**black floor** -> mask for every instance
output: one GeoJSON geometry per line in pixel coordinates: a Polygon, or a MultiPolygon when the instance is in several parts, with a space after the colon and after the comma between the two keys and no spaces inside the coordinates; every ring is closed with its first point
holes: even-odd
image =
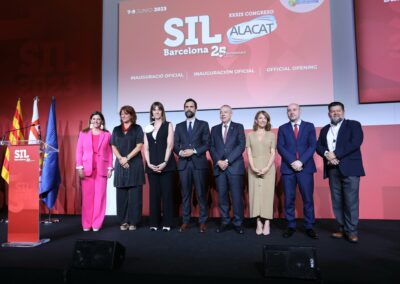
{"type": "MultiPolygon", "coordinates": [[[[81,228],[80,216],[59,216],[60,223],[41,225],[41,238],[51,238],[50,242],[35,248],[0,248],[0,283],[27,283],[35,281],[50,281],[47,283],[81,283],[101,280],[112,283],[128,282],[133,283],[142,283],[150,281],[157,281],[181,283],[219,283],[224,282],[239,283],[293,283],[308,282],[292,279],[263,277],[263,245],[282,245],[286,247],[302,246],[315,248],[317,253],[317,265],[320,267],[321,283],[400,283],[400,221],[362,220],[359,226],[360,243],[354,245],[345,240],[330,239],[330,234],[334,226],[334,220],[318,220],[315,228],[319,235],[319,240],[309,239],[300,228],[290,239],[281,238],[285,225],[284,220],[273,220],[270,236],[256,236],[253,221],[247,221],[244,235],[239,235],[233,230],[222,233],[215,232],[219,220],[208,221],[208,230],[204,233],[199,233],[194,219],[190,230],[180,234],[176,228],[169,232],[151,232],[145,224],[136,231],[120,231],[115,216],[106,217],[103,229],[98,232],[83,232],[81,228]],[[77,239],[116,241],[126,249],[126,256],[121,268],[108,270],[71,269],[77,239]]],[[[7,242],[7,224],[0,222],[0,243],[7,242]]]]}

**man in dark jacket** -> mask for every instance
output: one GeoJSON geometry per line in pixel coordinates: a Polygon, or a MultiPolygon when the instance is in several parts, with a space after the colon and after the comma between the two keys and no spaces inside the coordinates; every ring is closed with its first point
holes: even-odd
{"type": "Polygon", "coordinates": [[[328,107],[331,123],[322,128],[319,137],[317,144],[317,152],[324,160],[324,178],[329,178],[329,184],[331,192],[332,203],[334,214],[339,226],[338,231],[332,234],[332,238],[341,238],[346,237],[351,243],[358,243],[358,235],[357,228],[359,217],[359,189],[360,177],[365,175],[360,147],[363,141],[363,131],[361,125],[358,121],[344,119],[344,105],[340,102],[331,102],[328,107]]]}

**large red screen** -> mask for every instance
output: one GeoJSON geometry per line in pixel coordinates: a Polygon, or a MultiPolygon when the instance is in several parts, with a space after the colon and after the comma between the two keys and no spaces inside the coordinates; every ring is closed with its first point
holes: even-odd
{"type": "Polygon", "coordinates": [[[189,0],[159,1],[153,0],[133,0],[120,3],[119,12],[119,48],[118,105],[133,104],[137,111],[148,111],[152,101],[159,100],[164,104],[167,110],[181,110],[183,102],[186,98],[191,97],[201,101],[201,106],[206,109],[217,109],[223,104],[229,104],[235,108],[242,108],[266,106],[280,106],[295,102],[305,105],[326,104],[333,100],[330,16],[330,4],[328,0],[244,0],[240,1],[206,0],[199,1],[189,0]]]}
{"type": "Polygon", "coordinates": [[[359,97],[360,103],[387,102],[391,102],[400,101],[400,0],[355,0],[355,18],[357,46],[358,77],[359,89],[359,97]]]}

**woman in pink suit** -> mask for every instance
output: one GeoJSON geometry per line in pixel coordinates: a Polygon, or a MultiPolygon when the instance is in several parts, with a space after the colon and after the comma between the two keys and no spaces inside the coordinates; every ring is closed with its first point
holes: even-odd
{"type": "Polygon", "coordinates": [[[112,174],[112,151],[110,143],[111,135],[105,128],[105,122],[103,114],[97,111],[91,114],[89,121],[89,127],[81,131],[79,135],[76,152],[76,167],[81,180],[82,190],[82,225],[84,231],[89,231],[92,227],[93,231],[98,231],[102,226],[104,220],[106,205],[106,194],[107,178],[110,178],[112,174]]]}

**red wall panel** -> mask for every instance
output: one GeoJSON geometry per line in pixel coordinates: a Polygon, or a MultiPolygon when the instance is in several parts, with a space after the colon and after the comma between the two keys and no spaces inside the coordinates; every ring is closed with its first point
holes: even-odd
{"type": "MultiPolygon", "coordinates": [[[[400,173],[398,163],[400,159],[400,125],[388,125],[384,126],[363,126],[364,140],[362,147],[362,153],[366,176],[361,178],[360,189],[360,219],[400,219],[400,208],[397,203],[400,199],[400,173]]],[[[323,166],[322,159],[316,153],[314,156],[317,168],[317,172],[314,177],[315,183],[314,197],[315,209],[316,218],[334,218],[333,212],[331,206],[331,201],[328,180],[323,178],[323,166]]],[[[279,169],[281,159],[278,153],[276,157],[275,164],[277,168],[276,185],[274,204],[274,217],[284,218],[284,198],[279,169]]],[[[210,217],[219,217],[217,193],[214,186],[212,174],[210,171],[209,184],[209,193],[210,217]]],[[[296,204],[296,213],[298,217],[303,217],[301,196],[297,191],[296,204]]],[[[146,184],[144,192],[144,214],[149,215],[148,202],[148,188],[146,184]]],[[[245,217],[249,216],[247,183],[246,179],[246,187],[244,196],[245,208],[245,217]]],[[[193,215],[198,216],[198,206],[195,201],[192,209],[193,215]]],[[[248,168],[247,159],[247,153],[244,154],[246,165],[246,169],[248,168]]],[[[179,188],[176,193],[178,197],[175,201],[179,202],[179,188]]],[[[180,212],[180,204],[178,202],[177,209],[180,212]]],[[[317,128],[317,135],[319,135],[320,128],[317,128]]],[[[271,130],[276,134],[278,129],[271,130]]]]}
{"type": "MultiPolygon", "coordinates": [[[[52,96],[56,97],[56,107],[57,125],[62,182],[55,207],[54,213],[80,213],[80,189],[75,176],[75,147],[78,133],[81,128],[86,126],[89,115],[95,110],[101,110],[101,65],[102,21],[102,1],[96,0],[53,0],[31,1],[15,0],[2,3],[0,11],[0,54],[2,63],[0,67],[0,91],[2,99],[0,106],[0,134],[10,128],[18,97],[22,100],[22,113],[26,125],[31,122],[33,98],[39,95],[39,116],[41,123],[42,137],[45,137],[49,109],[52,96]]],[[[1,194],[4,200],[5,190],[4,180],[0,180],[1,194]]]]}
{"type": "Polygon", "coordinates": [[[400,59],[398,50],[400,46],[400,6],[398,1],[366,0],[355,0],[354,3],[356,38],[359,99],[360,103],[389,102],[396,102],[400,101],[400,59]]]}

